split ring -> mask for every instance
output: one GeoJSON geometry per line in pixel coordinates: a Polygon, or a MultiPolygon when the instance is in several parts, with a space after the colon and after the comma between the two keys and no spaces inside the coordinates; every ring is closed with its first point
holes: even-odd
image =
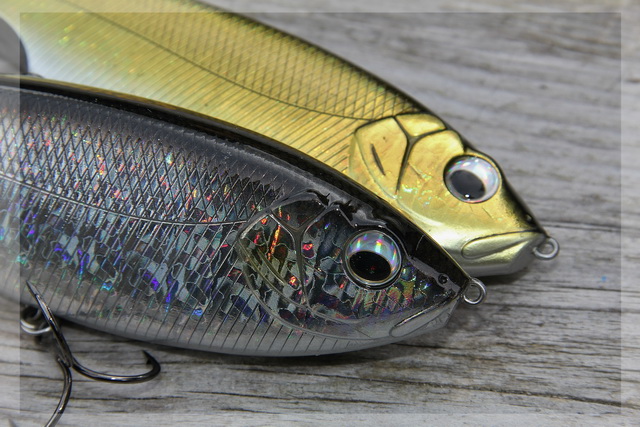
{"type": "Polygon", "coordinates": [[[465,292],[463,298],[466,303],[470,305],[477,305],[483,302],[486,296],[487,291],[485,285],[479,279],[475,278],[471,278],[469,286],[465,292]],[[470,289],[476,289],[478,293],[477,297],[471,298],[467,295],[470,289]]]}
{"type": "Polygon", "coordinates": [[[533,249],[533,254],[539,259],[545,260],[549,260],[554,258],[558,255],[559,251],[559,245],[556,239],[551,237],[547,237],[541,244],[533,249]],[[547,246],[551,247],[549,251],[543,251],[540,249],[547,247],[547,246]]]}

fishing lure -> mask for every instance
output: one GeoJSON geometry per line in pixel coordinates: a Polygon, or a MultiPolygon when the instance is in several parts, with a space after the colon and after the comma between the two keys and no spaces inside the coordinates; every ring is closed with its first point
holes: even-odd
{"type": "Polygon", "coordinates": [[[171,105],[225,121],[271,138],[309,155],[368,188],[404,214],[440,244],[472,275],[507,274],[524,268],[533,258],[551,259],[559,249],[511,188],[494,160],[477,150],[429,109],[345,61],[296,38],[246,18],[222,12],[191,0],[118,0],[107,2],[94,0],[4,1],[0,13],[19,33],[26,51],[27,72],[52,79],[125,93],[171,105]]]}
{"type": "MultiPolygon", "coordinates": [[[[93,93],[31,79],[21,79],[22,89],[0,86],[0,281],[3,294],[16,297],[27,280],[56,315],[83,325],[132,338],[188,348],[247,355],[288,356],[343,352],[389,343],[442,326],[469,288],[483,289],[480,282],[469,277],[436,243],[392,208],[330,168],[264,138],[223,123],[194,118],[178,110],[169,110],[103,93],[93,93]]],[[[32,297],[23,292],[22,302],[32,303],[32,297]]]]}

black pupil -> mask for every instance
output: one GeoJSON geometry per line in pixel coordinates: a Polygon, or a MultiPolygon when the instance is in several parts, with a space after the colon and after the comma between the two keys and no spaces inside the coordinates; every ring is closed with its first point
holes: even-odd
{"type": "Polygon", "coordinates": [[[348,261],[352,272],[365,281],[376,282],[380,282],[388,279],[391,274],[391,266],[385,258],[378,254],[368,251],[360,251],[351,256],[348,261]]]}
{"type": "Polygon", "coordinates": [[[464,170],[460,170],[453,173],[450,177],[450,181],[457,192],[467,199],[473,200],[482,198],[485,193],[485,187],[481,180],[473,173],[464,170]]]}

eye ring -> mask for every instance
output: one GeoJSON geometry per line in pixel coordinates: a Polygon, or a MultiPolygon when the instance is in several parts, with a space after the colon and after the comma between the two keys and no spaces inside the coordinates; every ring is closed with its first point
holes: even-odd
{"type": "Polygon", "coordinates": [[[462,201],[469,203],[478,203],[486,201],[495,195],[500,185],[500,174],[496,168],[488,161],[479,157],[473,156],[462,156],[452,160],[447,167],[444,176],[445,183],[449,191],[457,198],[462,201]]]}
{"type": "Polygon", "coordinates": [[[380,289],[392,283],[398,276],[401,270],[402,260],[402,254],[399,246],[395,239],[388,234],[378,230],[366,230],[356,234],[349,239],[345,245],[343,261],[345,266],[345,271],[349,278],[359,285],[371,289],[380,289]]]}

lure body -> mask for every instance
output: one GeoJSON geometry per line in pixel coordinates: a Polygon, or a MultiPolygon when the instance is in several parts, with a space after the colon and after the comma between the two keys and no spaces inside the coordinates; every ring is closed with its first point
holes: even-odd
{"type": "Polygon", "coordinates": [[[187,0],[102,1],[94,0],[6,1],[0,13],[19,32],[25,48],[30,72],[47,78],[125,93],[172,105],[238,125],[306,153],[370,189],[408,217],[446,249],[470,274],[504,274],[519,270],[534,258],[533,251],[549,237],[509,186],[493,159],[479,152],[428,109],[348,63],[302,41],[261,24],[187,0]],[[468,168],[456,174],[458,179],[447,180],[448,173],[455,167],[468,168]],[[467,159],[481,159],[480,165],[463,162],[467,159]],[[473,198],[473,194],[490,197],[473,198]]]}
{"type": "Polygon", "coordinates": [[[48,93],[46,89],[30,90],[0,86],[0,154],[0,288],[3,294],[16,296],[26,280],[41,294],[55,314],[87,326],[130,337],[184,347],[231,353],[277,356],[331,353],[380,345],[444,325],[471,280],[439,246],[382,202],[329,169],[306,158],[277,151],[277,145],[240,134],[222,125],[170,123],[164,120],[175,115],[112,99],[93,103],[48,93]],[[366,262],[376,250],[366,239],[373,235],[393,250],[381,253],[388,263],[366,262]],[[368,244],[371,252],[359,251],[368,244]]]}

